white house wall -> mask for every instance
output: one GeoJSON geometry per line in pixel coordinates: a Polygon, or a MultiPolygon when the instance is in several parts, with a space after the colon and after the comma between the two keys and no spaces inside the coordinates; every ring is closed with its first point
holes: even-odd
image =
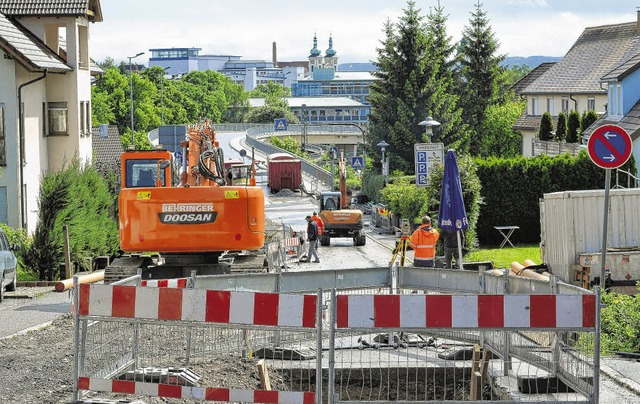
{"type": "Polygon", "coordinates": [[[0,187],[6,187],[7,193],[7,213],[8,225],[18,229],[21,225],[19,222],[19,198],[15,191],[18,187],[18,155],[14,151],[18,150],[19,145],[18,132],[18,116],[17,99],[15,95],[17,87],[14,60],[4,59],[4,53],[0,52],[0,91],[0,103],[4,103],[5,111],[6,158],[7,165],[0,168],[0,187]]]}
{"type": "MultiPolygon", "coordinates": [[[[42,107],[45,97],[46,79],[44,79],[23,87],[22,92],[24,123],[24,139],[25,165],[23,171],[23,183],[27,189],[24,196],[26,203],[26,219],[27,229],[31,234],[35,231],[38,213],[37,199],[39,192],[39,185],[41,174],[47,169],[47,147],[43,135],[42,107]]],[[[43,73],[29,74],[19,67],[18,78],[20,84],[38,77],[43,73]]],[[[17,194],[18,185],[16,173],[16,184],[12,193],[17,194]]],[[[19,142],[14,149],[19,151],[19,142]]],[[[14,167],[18,167],[17,160],[14,167]]],[[[16,210],[16,221],[18,215],[16,210]]]]}

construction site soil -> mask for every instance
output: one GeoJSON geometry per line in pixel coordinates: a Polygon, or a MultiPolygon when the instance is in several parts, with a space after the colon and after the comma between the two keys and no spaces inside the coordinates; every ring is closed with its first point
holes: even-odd
{"type": "MultiPolygon", "coordinates": [[[[72,377],[73,373],[73,322],[70,314],[56,320],[50,325],[38,330],[29,332],[9,338],[0,341],[0,403],[49,403],[54,404],[71,402],[73,391],[72,377]]],[[[205,364],[195,364],[191,369],[201,377],[201,384],[205,386],[221,385],[223,380],[233,380],[237,388],[260,389],[260,382],[257,366],[257,359],[229,359],[219,358],[205,364]]],[[[190,401],[152,397],[146,397],[140,402],[149,403],[188,403],[197,401],[190,401]]],[[[269,375],[273,390],[284,388],[282,381],[275,372],[269,375]]],[[[99,393],[101,398],[118,399],[118,396],[99,393]]]]}

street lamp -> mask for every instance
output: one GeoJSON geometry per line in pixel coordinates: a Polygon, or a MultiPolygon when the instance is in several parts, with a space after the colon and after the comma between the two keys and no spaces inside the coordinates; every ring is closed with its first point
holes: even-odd
{"type": "Polygon", "coordinates": [[[128,57],[129,61],[130,83],[130,115],[131,121],[132,141],[132,145],[135,145],[134,126],[133,100],[133,78],[132,63],[132,59],[133,59],[144,54],[146,52],[140,52],[134,56],[130,56],[128,57]]]}
{"type": "Polygon", "coordinates": [[[382,157],[381,161],[382,165],[382,173],[385,174],[384,172],[385,162],[385,152],[386,148],[390,146],[390,145],[383,140],[376,145],[381,148],[382,157]]]}
{"type": "Polygon", "coordinates": [[[163,126],[164,124],[164,113],[163,94],[163,88],[164,76],[166,75],[166,71],[167,71],[172,67],[168,66],[170,67],[163,68],[163,72],[161,78],[161,122],[163,126]]]}
{"type": "Polygon", "coordinates": [[[436,121],[431,117],[427,117],[425,120],[421,121],[418,125],[423,126],[425,126],[426,133],[429,144],[433,135],[433,127],[436,127],[441,125],[440,123],[436,121]]]}

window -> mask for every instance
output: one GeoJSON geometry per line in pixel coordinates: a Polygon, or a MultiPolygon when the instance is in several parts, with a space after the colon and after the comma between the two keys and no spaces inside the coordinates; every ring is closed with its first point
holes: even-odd
{"type": "Polygon", "coordinates": [[[593,97],[589,97],[587,101],[587,110],[594,110],[595,112],[595,98],[593,97]]]}
{"type": "Polygon", "coordinates": [[[83,137],[86,129],[85,126],[85,103],[84,101],[80,101],[80,105],[79,109],[80,115],[80,136],[83,137]]]}
{"type": "MultiPolygon", "coordinates": [[[[156,185],[158,165],[158,160],[154,159],[142,160],[128,160],[126,163],[126,188],[139,187],[155,187],[156,185]]],[[[161,169],[160,174],[160,182],[162,186],[166,186],[165,171],[161,169]]]]}
{"type": "Polygon", "coordinates": [[[47,131],[47,118],[46,120],[47,112],[47,103],[43,101],[42,106],[42,115],[41,119],[42,125],[42,134],[43,136],[47,136],[48,132],[47,131]]]}
{"type": "Polygon", "coordinates": [[[79,68],[85,69],[89,69],[89,63],[88,40],[88,28],[85,26],[78,26],[78,64],[79,68]]]}
{"type": "Polygon", "coordinates": [[[561,105],[561,109],[564,114],[567,114],[569,110],[569,98],[567,97],[562,97],[561,105]]]}
{"type": "MultiPolygon", "coordinates": [[[[5,166],[7,165],[6,158],[6,140],[5,117],[5,109],[4,104],[0,103],[0,165],[5,166]]],[[[6,187],[5,192],[6,194],[6,187]]]]}
{"type": "Polygon", "coordinates": [[[90,101],[86,101],[85,104],[85,119],[86,123],[85,124],[87,137],[91,134],[91,105],[90,101]]]}
{"type": "Polygon", "coordinates": [[[68,119],[68,111],[66,102],[49,102],[48,105],[48,121],[49,135],[68,135],[68,127],[67,123],[68,119]]]}
{"type": "Polygon", "coordinates": [[[532,99],[531,114],[532,115],[537,116],[535,115],[539,115],[538,106],[538,99],[537,97],[533,97],[532,99]]]}
{"type": "Polygon", "coordinates": [[[548,97],[547,100],[547,112],[551,115],[553,116],[554,114],[554,98],[552,97],[548,97]]]}

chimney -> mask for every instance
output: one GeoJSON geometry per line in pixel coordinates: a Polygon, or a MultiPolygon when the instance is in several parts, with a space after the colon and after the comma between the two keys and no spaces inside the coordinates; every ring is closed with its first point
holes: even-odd
{"type": "MultiPolygon", "coordinates": [[[[277,64],[277,46],[275,40],[272,45],[272,59],[274,67],[278,67],[277,64]]],[[[640,14],[640,11],[639,12],[640,14]]]]}
{"type": "Polygon", "coordinates": [[[640,35],[640,6],[638,6],[636,7],[637,11],[637,24],[636,35],[640,35]]]}

